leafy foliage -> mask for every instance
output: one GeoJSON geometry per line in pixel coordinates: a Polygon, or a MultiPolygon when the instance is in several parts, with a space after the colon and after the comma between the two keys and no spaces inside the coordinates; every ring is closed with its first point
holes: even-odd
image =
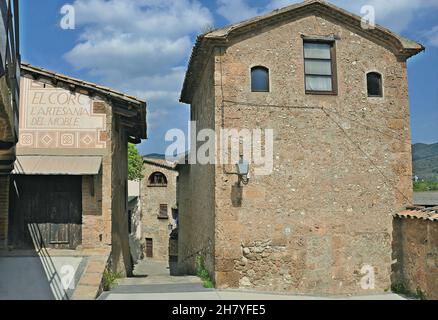
{"type": "Polygon", "coordinates": [[[144,173],[143,160],[136,147],[134,144],[129,144],[128,147],[128,179],[132,181],[138,181],[144,178],[144,173]]]}
{"type": "Polygon", "coordinates": [[[115,286],[116,282],[116,280],[122,278],[122,274],[121,273],[117,273],[107,269],[108,270],[105,270],[103,277],[103,290],[106,291],[110,291],[115,286]]]}
{"type": "Polygon", "coordinates": [[[434,191],[438,191],[438,181],[420,181],[418,182],[414,182],[414,192],[423,192],[434,191]]]}
{"type": "Polygon", "coordinates": [[[210,277],[208,270],[205,267],[204,260],[202,256],[197,256],[196,261],[196,267],[197,275],[203,282],[203,286],[206,288],[214,288],[214,284],[210,277]]]}

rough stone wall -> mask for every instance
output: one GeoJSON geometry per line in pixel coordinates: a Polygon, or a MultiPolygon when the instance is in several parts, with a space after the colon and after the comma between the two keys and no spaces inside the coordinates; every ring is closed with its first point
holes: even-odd
{"type": "Polygon", "coordinates": [[[103,243],[110,246],[112,242],[112,208],[113,204],[112,199],[113,187],[112,189],[113,177],[112,167],[113,161],[112,153],[113,147],[112,142],[114,127],[113,120],[114,122],[111,106],[107,103],[96,105],[96,108],[106,113],[106,131],[105,133],[107,142],[106,146],[107,148],[102,161],[102,213],[101,222],[103,226],[103,243]]]}
{"type": "Polygon", "coordinates": [[[15,132],[13,112],[11,101],[11,95],[9,86],[7,84],[6,80],[7,75],[0,78],[0,141],[15,142],[15,132]]]}
{"type": "Polygon", "coordinates": [[[438,221],[430,221],[418,219],[412,219],[394,218],[394,222],[393,257],[396,262],[393,266],[393,284],[398,286],[403,285],[412,293],[417,293],[418,290],[425,294],[427,299],[438,300],[438,221]]]}
{"type": "MultiPolygon", "coordinates": [[[[223,54],[217,53],[215,66],[216,106],[216,129],[220,129],[222,93],[219,84],[223,81],[223,97],[228,100],[250,104],[225,103],[225,128],[261,128],[274,129],[274,166],[272,174],[265,176],[255,176],[251,166],[251,182],[242,189],[242,205],[234,208],[230,196],[237,177],[224,174],[218,165],[216,169],[215,204],[216,211],[215,230],[215,280],[217,288],[235,287],[310,293],[329,293],[334,294],[382,292],[390,288],[392,224],[392,215],[412,200],[411,171],[411,154],[406,63],[398,61],[394,54],[340,25],[315,16],[311,16],[254,32],[250,37],[241,38],[230,44],[223,54]],[[300,34],[325,36],[332,33],[339,37],[336,44],[338,95],[305,95],[303,41],[300,34]],[[258,65],[269,67],[271,91],[267,93],[250,93],[250,68],[258,65]],[[378,71],[383,75],[384,98],[367,98],[366,75],[368,71],[378,71]],[[375,290],[363,290],[360,284],[362,267],[369,265],[375,272],[375,290]],[[297,109],[289,106],[307,106],[324,107],[329,116],[320,109],[297,109]]],[[[204,113],[209,114],[210,110],[204,107],[204,113]]],[[[196,220],[191,225],[198,225],[196,220]]]]}
{"type": "MultiPolygon", "coordinates": [[[[82,213],[83,217],[82,240],[82,246],[85,248],[95,248],[103,245],[103,236],[105,232],[102,217],[102,175],[96,176],[82,176],[82,213]]],[[[110,229],[106,231],[110,233],[110,229]]]]}
{"type": "MultiPolygon", "coordinates": [[[[181,273],[195,273],[195,262],[198,255],[204,258],[205,265],[213,278],[214,274],[214,245],[215,223],[214,211],[215,209],[215,192],[214,188],[215,182],[215,169],[214,165],[203,165],[198,164],[192,165],[182,166],[178,186],[179,223],[178,246],[178,267],[181,273]]],[[[214,57],[212,57],[205,68],[202,76],[201,85],[195,94],[191,110],[191,121],[197,121],[197,132],[205,128],[209,128],[214,129],[214,97],[215,93],[214,82],[214,57]]]]}
{"type": "MultiPolygon", "coordinates": [[[[133,263],[137,264],[140,259],[141,261],[144,257],[144,252],[145,242],[142,235],[141,206],[141,201],[138,197],[137,199],[132,201],[128,203],[128,208],[131,212],[131,232],[129,235],[129,242],[131,255],[133,259],[133,263]]],[[[140,183],[139,181],[135,183],[140,183]]]]}
{"type": "Polygon", "coordinates": [[[131,275],[133,268],[129,245],[128,212],[127,206],[128,188],[128,143],[126,134],[116,119],[113,123],[111,156],[113,165],[112,170],[111,184],[112,188],[112,258],[112,267],[116,272],[120,272],[124,275],[131,275]]]}
{"type": "MultiPolygon", "coordinates": [[[[13,111],[11,101],[11,94],[6,81],[6,76],[0,77],[0,141],[5,142],[15,142],[15,132],[13,117],[13,111]]],[[[8,238],[9,208],[9,176],[0,176],[0,248],[7,248],[8,238]]],[[[0,171],[4,170],[7,172],[13,168],[9,165],[9,161],[14,158],[15,152],[15,148],[4,150],[0,150],[0,161],[7,161],[7,165],[0,164],[0,171]]]]}
{"type": "Polygon", "coordinates": [[[9,176],[0,176],[0,248],[7,248],[8,234],[9,209],[9,176]]]}
{"type": "Polygon", "coordinates": [[[121,275],[130,275],[132,271],[132,265],[129,244],[128,222],[127,209],[127,178],[128,174],[127,155],[127,138],[122,127],[120,127],[117,117],[113,114],[110,103],[101,101],[94,103],[95,113],[106,113],[106,131],[102,132],[102,136],[106,141],[106,148],[102,162],[102,174],[97,179],[97,186],[101,188],[101,199],[97,198],[97,207],[101,207],[101,215],[95,215],[91,213],[95,210],[88,211],[84,211],[83,220],[83,228],[86,232],[83,236],[83,240],[87,245],[94,246],[106,245],[112,247],[110,267],[115,271],[123,273],[121,275]]]}
{"type": "Polygon", "coordinates": [[[87,248],[93,248],[103,246],[111,246],[112,240],[112,199],[112,143],[113,119],[111,106],[107,103],[102,101],[96,101],[93,103],[94,113],[106,113],[106,129],[102,134],[106,141],[106,149],[102,155],[102,166],[101,173],[96,177],[83,177],[82,185],[83,207],[82,247],[87,248]],[[89,179],[95,179],[95,197],[90,197],[90,186],[89,179]]]}
{"type": "MultiPolygon", "coordinates": [[[[176,226],[176,222],[172,217],[172,209],[176,204],[176,186],[177,172],[173,170],[153,165],[153,164],[144,163],[145,177],[142,181],[142,185],[141,189],[142,195],[142,223],[143,241],[147,238],[151,238],[153,242],[153,255],[152,259],[162,261],[168,261],[169,257],[169,240],[170,232],[167,225],[172,224],[174,229],[176,226]],[[167,180],[167,186],[153,186],[149,185],[149,177],[156,172],[160,172],[166,176],[167,180]],[[161,204],[166,204],[168,208],[168,219],[158,219],[161,204]]],[[[145,258],[148,259],[145,252],[144,251],[145,258]]]]}

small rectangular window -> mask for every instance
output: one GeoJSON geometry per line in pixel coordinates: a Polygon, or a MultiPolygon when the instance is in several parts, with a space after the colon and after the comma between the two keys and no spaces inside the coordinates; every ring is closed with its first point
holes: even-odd
{"type": "Polygon", "coordinates": [[[158,218],[161,219],[168,219],[168,205],[166,204],[160,204],[158,218]]]}
{"type": "Polygon", "coordinates": [[[306,93],[336,94],[337,90],[336,83],[336,71],[334,47],[334,42],[312,41],[304,41],[305,86],[306,93]]]}
{"type": "Polygon", "coordinates": [[[265,67],[261,66],[256,66],[258,67],[253,67],[251,70],[251,88],[252,92],[269,92],[270,88],[269,87],[269,69],[265,67]]]}
{"type": "Polygon", "coordinates": [[[382,80],[382,75],[376,72],[371,72],[367,74],[367,86],[368,96],[371,97],[382,97],[383,95],[382,80]]]}
{"type": "Polygon", "coordinates": [[[149,258],[153,258],[153,239],[151,238],[146,238],[146,257],[149,258]]]}

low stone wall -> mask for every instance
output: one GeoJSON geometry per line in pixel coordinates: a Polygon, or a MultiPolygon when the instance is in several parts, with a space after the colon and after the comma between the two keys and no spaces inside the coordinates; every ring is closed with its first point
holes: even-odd
{"type": "Polygon", "coordinates": [[[403,289],[416,294],[424,294],[427,299],[438,299],[438,211],[416,211],[406,211],[399,214],[394,218],[393,251],[393,255],[394,261],[392,278],[393,288],[403,289]]]}
{"type": "Polygon", "coordinates": [[[75,290],[73,295],[72,300],[95,300],[103,291],[103,281],[104,273],[108,266],[111,251],[110,246],[106,248],[92,249],[87,250],[83,250],[82,253],[84,256],[88,256],[88,263],[83,273],[75,290]]]}

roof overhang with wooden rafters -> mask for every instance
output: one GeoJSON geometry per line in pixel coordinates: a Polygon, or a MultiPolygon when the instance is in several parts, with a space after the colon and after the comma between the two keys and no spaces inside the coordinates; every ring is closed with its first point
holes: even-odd
{"type": "Polygon", "coordinates": [[[77,79],[61,74],[53,72],[27,64],[21,64],[21,75],[43,82],[45,82],[53,86],[93,97],[96,96],[109,103],[113,111],[119,118],[120,123],[125,129],[128,135],[129,142],[138,144],[143,139],[147,139],[146,110],[147,106],[146,102],[125,94],[103,86],[77,79]]]}
{"type": "Polygon", "coordinates": [[[197,39],[196,43],[193,49],[180,98],[180,102],[190,104],[192,101],[194,90],[199,84],[200,78],[200,73],[204,68],[212,51],[216,47],[226,47],[232,39],[252,32],[256,29],[275,25],[285,21],[291,21],[303,18],[312,15],[319,16],[346,26],[365,38],[391,50],[399,59],[404,60],[425,50],[424,46],[414,41],[404,38],[381,26],[377,25],[372,29],[363,29],[361,26],[362,18],[347,11],[322,0],[310,0],[279,9],[265,15],[257,17],[200,35],[197,39]]]}

